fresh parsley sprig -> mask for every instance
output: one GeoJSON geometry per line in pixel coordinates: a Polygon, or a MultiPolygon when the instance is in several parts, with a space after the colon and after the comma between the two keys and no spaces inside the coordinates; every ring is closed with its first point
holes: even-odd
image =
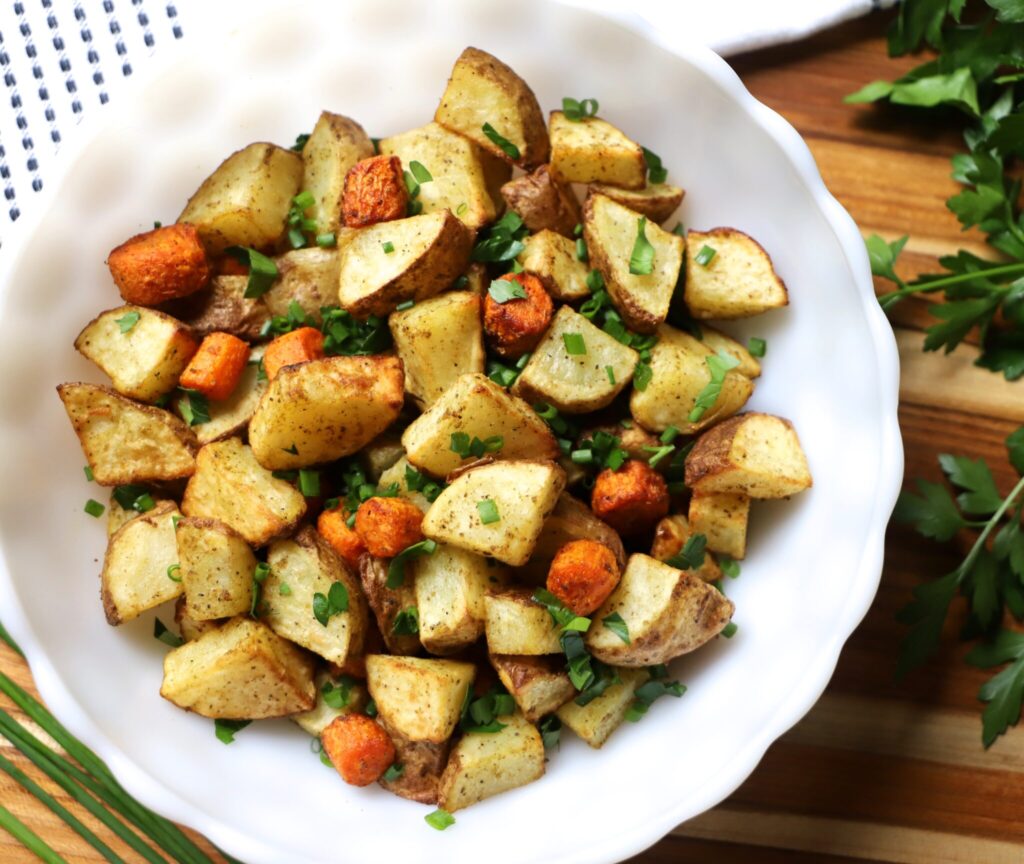
{"type": "MultiPolygon", "coordinates": [[[[975,541],[960,565],[944,576],[915,587],[912,600],[897,616],[911,628],[904,640],[896,672],[901,676],[925,661],[936,650],[950,606],[959,592],[969,605],[969,624],[964,636],[985,635],[988,641],[974,649],[966,658],[971,664],[986,667],[1012,661],[1012,665],[995,675],[982,687],[978,698],[988,703],[983,716],[983,743],[987,747],[1011,725],[1017,722],[1024,693],[1024,663],[1017,634],[1000,628],[1006,610],[1019,621],[1024,619],[1024,532],[1020,523],[1024,506],[1024,475],[1007,495],[1000,495],[988,466],[983,461],[942,454],[939,461],[945,475],[959,493],[955,498],[945,485],[917,480],[917,492],[903,491],[893,514],[896,520],[911,523],[923,536],[947,542],[963,530],[978,529],[975,541]]],[[[1008,436],[1006,443],[1010,461],[1019,474],[1024,474],[1024,426],[1008,436]]]]}
{"type": "Polygon", "coordinates": [[[945,203],[966,229],[978,225],[992,247],[1005,257],[1002,261],[986,260],[965,251],[939,259],[943,271],[906,281],[895,273],[895,264],[908,238],[888,242],[874,234],[866,240],[873,274],[893,282],[897,288],[879,297],[887,312],[908,296],[941,293],[945,302],[928,307],[938,322],[926,329],[924,349],[951,351],[977,328],[981,350],[976,364],[1001,373],[1010,381],[1024,376],[1024,211],[1021,206],[1021,181],[1012,164],[1024,154],[1024,102],[1020,98],[1022,75],[1005,73],[1007,69],[1024,69],[1024,17],[1019,0],[990,0],[972,5],[972,9],[989,9],[972,24],[961,23],[965,0],[904,0],[889,32],[889,53],[894,56],[915,52],[927,44],[938,54],[895,81],[874,81],[845,99],[852,104],[886,99],[897,104],[947,112],[951,105],[965,121],[963,133],[967,151],[952,156],[952,177],[965,188],[945,203]]]}

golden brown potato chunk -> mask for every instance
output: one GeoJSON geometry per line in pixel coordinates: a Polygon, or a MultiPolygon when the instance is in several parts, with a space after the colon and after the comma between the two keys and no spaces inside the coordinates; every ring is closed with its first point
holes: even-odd
{"type": "Polygon", "coordinates": [[[349,169],[346,179],[343,212],[345,226],[355,228],[403,218],[407,215],[408,191],[404,180],[401,160],[395,156],[378,155],[359,161],[349,169]]]}
{"type": "Polygon", "coordinates": [[[564,181],[576,183],[600,182],[626,189],[644,189],[647,169],[642,147],[609,122],[597,117],[586,117],[576,121],[569,120],[562,111],[552,111],[550,117],[551,153],[551,170],[564,181]]]}
{"type": "Polygon", "coordinates": [[[488,53],[468,46],[457,59],[434,118],[437,123],[474,141],[493,155],[528,169],[547,161],[550,150],[547,129],[536,97],[526,82],[504,63],[488,53]],[[499,143],[498,135],[508,143],[499,143]]]}
{"type": "Polygon", "coordinates": [[[753,316],[788,304],[788,294],[785,284],[775,271],[769,255],[753,238],[733,228],[715,228],[706,232],[688,231],[686,238],[686,255],[684,301],[692,316],[698,319],[729,319],[753,316]]]}
{"type": "Polygon", "coordinates": [[[602,183],[594,183],[589,186],[590,194],[602,194],[630,209],[647,217],[650,221],[660,224],[670,217],[682,202],[685,194],[683,189],[666,183],[648,184],[639,190],[629,190],[602,183]]]}
{"type": "Polygon", "coordinates": [[[126,302],[146,306],[151,306],[195,293],[206,285],[211,274],[205,250],[195,226],[175,224],[159,228],[134,236],[108,253],[107,263],[115,283],[126,302]]]}
{"type": "Polygon", "coordinates": [[[691,497],[689,511],[691,529],[706,536],[708,549],[724,554],[736,559],[745,558],[747,531],[750,507],[750,498],[740,494],[711,492],[703,493],[695,491],[691,497]]]}
{"type": "Polygon", "coordinates": [[[570,187],[552,175],[549,165],[542,165],[532,172],[505,183],[501,188],[501,193],[509,208],[517,213],[532,233],[549,230],[568,238],[574,237],[574,227],[582,221],[580,205],[570,187]]]}

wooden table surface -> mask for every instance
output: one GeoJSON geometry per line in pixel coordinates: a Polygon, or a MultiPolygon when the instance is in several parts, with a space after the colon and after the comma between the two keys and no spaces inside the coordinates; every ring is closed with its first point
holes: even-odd
{"type": "MultiPolygon", "coordinates": [[[[954,639],[959,624],[952,621],[940,656],[905,682],[893,683],[893,667],[902,630],[893,617],[918,581],[948,572],[960,561],[956,551],[924,540],[905,528],[890,528],[881,589],[867,616],[846,646],[828,691],[805,719],[773,746],[751,778],[722,805],[682,826],[635,860],[644,864],[700,862],[759,864],[860,861],[999,864],[1024,860],[1024,730],[1012,731],[987,752],[981,748],[978,687],[987,674],[961,663],[966,649],[954,639]]],[[[966,245],[986,255],[979,236],[963,232],[942,202],[956,191],[947,157],[960,146],[956,132],[920,121],[911,111],[844,106],[842,97],[870,80],[893,77],[913,62],[887,59],[882,34],[888,16],[877,14],[800,43],[736,58],[733,64],[755,96],[785,116],[807,140],[827,184],[864,231],[891,238],[910,233],[905,260],[908,276],[934,266],[936,257],[966,245]]],[[[1012,477],[1001,442],[1024,418],[1024,383],[1013,385],[971,365],[973,349],[963,348],[950,357],[921,353],[919,325],[927,318],[924,302],[901,306],[897,332],[903,371],[900,418],[906,450],[906,476],[938,479],[937,454],[946,451],[987,458],[1004,490],[1012,477]]],[[[0,800],[70,862],[99,862],[99,855],[5,775],[0,775],[0,800]]],[[[31,674],[15,654],[0,645],[0,668],[24,686],[31,686],[31,674]]],[[[37,860],[0,831],[0,861],[16,864],[37,860]]],[[[128,860],[135,860],[105,829],[96,831],[128,860]]],[[[38,774],[16,753],[16,762],[36,778],[38,774]]]]}

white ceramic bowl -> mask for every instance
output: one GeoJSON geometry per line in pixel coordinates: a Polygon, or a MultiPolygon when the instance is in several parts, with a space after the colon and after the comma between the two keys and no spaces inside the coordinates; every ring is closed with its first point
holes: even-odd
{"type": "Polygon", "coordinates": [[[485,853],[491,864],[615,861],[641,850],[679,823],[718,803],[749,775],[769,745],[808,710],[828,682],[842,645],[874,597],[880,571],[884,528],[902,475],[896,414],[898,366],[892,333],[874,301],[867,259],[855,224],[824,187],[807,149],[791,126],[753,99],[722,60],[703,48],[689,47],[570,8],[527,0],[503,4],[361,0],[344,4],[295,4],[201,41],[107,111],[95,133],[70,157],[42,215],[8,250],[0,333],[0,594],[2,619],[28,654],[39,689],[59,719],[101,754],[132,794],[163,814],[192,826],[246,862],[466,861],[485,853]],[[309,739],[285,720],[250,726],[228,748],[215,739],[212,722],[181,712],[158,697],[164,646],[152,638],[152,616],[117,629],[106,626],[98,600],[97,576],[105,543],[103,524],[81,512],[86,498],[105,496],[82,477],[83,458],[53,388],[60,381],[101,378],[71,347],[77,331],[100,310],[120,303],[104,265],[105,253],[129,235],[176,216],[189,192],[229,153],[254,139],[290,143],[325,107],[358,118],[374,136],[394,133],[429,121],[454,58],[466,44],[489,49],[516,67],[550,109],[565,95],[599,98],[603,114],[659,154],[687,194],[680,216],[690,226],[734,225],[759,238],[790,288],[792,306],[738,325],[735,333],[767,337],[768,352],[751,406],[793,418],[808,455],[816,486],[793,501],[754,505],[748,561],[728,587],[740,632],[672,665],[689,690],[682,700],[661,700],[639,725],[626,725],[597,753],[566,734],[543,780],[459,813],[457,826],[441,834],[423,824],[426,809],[377,789],[348,788],[310,752],[309,739]]]}

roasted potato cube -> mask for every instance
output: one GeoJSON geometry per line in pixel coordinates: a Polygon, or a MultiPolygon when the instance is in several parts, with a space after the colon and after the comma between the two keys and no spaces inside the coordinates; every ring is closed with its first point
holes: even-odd
{"type": "Polygon", "coordinates": [[[690,524],[694,532],[704,534],[707,539],[707,549],[727,555],[735,559],[745,558],[747,529],[750,506],[750,500],[747,496],[730,493],[693,493],[689,506],[690,524]]]}
{"type": "Polygon", "coordinates": [[[374,150],[372,142],[360,125],[350,118],[323,111],[302,150],[303,172],[303,188],[314,195],[315,203],[307,214],[316,221],[320,233],[337,233],[340,229],[346,174],[359,160],[373,156],[374,150]]]}
{"type": "Polygon", "coordinates": [[[256,608],[263,621],[277,634],[340,666],[344,665],[349,656],[361,654],[367,626],[367,610],[358,581],[325,540],[308,525],[290,539],[276,541],[269,547],[267,559],[271,572],[264,582],[256,608]],[[332,590],[337,582],[343,587],[348,606],[344,611],[329,615],[326,625],[316,617],[316,593],[333,600],[332,590]]]}
{"type": "Polygon", "coordinates": [[[464,286],[465,290],[469,291],[482,297],[487,290],[491,281],[488,275],[487,269],[485,265],[479,262],[473,262],[468,267],[463,275],[466,281],[464,286]]]}
{"type": "Polygon", "coordinates": [[[687,333],[662,324],[658,331],[658,342],[651,350],[651,378],[645,390],[634,389],[630,398],[630,408],[633,418],[649,431],[662,432],[672,425],[684,434],[693,434],[739,411],[752,395],[753,387],[751,380],[734,369],[727,371],[717,399],[694,423],[689,418],[698,397],[713,378],[706,359],[713,355],[710,349],[687,333]]]}
{"type": "Polygon", "coordinates": [[[351,231],[340,229],[336,235],[338,248],[327,248],[313,247],[291,250],[274,259],[279,275],[271,289],[261,297],[271,315],[287,317],[292,303],[296,303],[314,325],[319,326],[321,322],[321,308],[336,304],[339,275],[339,251],[353,235],[351,231]]]}
{"type": "Polygon", "coordinates": [[[528,169],[547,161],[550,147],[543,116],[533,91],[512,69],[492,55],[468,46],[457,59],[434,119],[439,124],[470,139],[495,156],[528,169]],[[508,152],[487,135],[485,127],[492,129],[511,145],[508,152]]]}
{"type": "Polygon", "coordinates": [[[495,436],[503,437],[502,447],[489,455],[499,459],[556,458],[560,452],[556,439],[542,419],[523,401],[511,396],[500,386],[481,374],[474,373],[461,375],[455,383],[404,431],[402,438],[409,462],[433,475],[443,477],[463,465],[463,458],[451,449],[451,434],[461,433],[484,441],[495,436]]]}
{"type": "Polygon", "coordinates": [[[509,208],[517,213],[531,232],[551,231],[568,238],[573,238],[575,228],[582,220],[580,205],[570,187],[554,176],[549,165],[541,165],[532,172],[505,183],[501,188],[501,193],[509,208]]]}
{"type": "Polygon", "coordinates": [[[509,167],[469,139],[433,122],[425,126],[383,139],[379,143],[380,153],[397,156],[407,168],[413,160],[420,163],[431,173],[432,179],[421,185],[416,200],[422,203],[422,212],[427,213],[448,209],[472,229],[478,229],[494,221],[498,214],[498,207],[492,198],[490,185],[492,181],[489,175],[496,170],[492,163],[498,163],[497,171],[503,171],[506,179],[510,173],[509,167]]]}
{"type": "MultiPolygon", "coordinates": [[[[267,386],[266,377],[259,374],[260,363],[264,350],[264,346],[256,346],[251,350],[248,362],[234,391],[227,400],[208,402],[210,421],[192,427],[200,446],[224,438],[240,435],[246,430],[251,419],[267,386]]],[[[174,403],[180,412],[184,399],[179,399],[174,403]]]]}
{"type": "Polygon", "coordinates": [[[415,470],[404,454],[396,463],[381,474],[379,482],[379,487],[386,489],[397,483],[398,488],[398,495],[411,501],[425,513],[432,504],[422,492],[423,491],[410,489],[408,483],[407,469],[415,470]]]}
{"type": "MultiPolygon", "coordinates": [[[[663,518],[656,527],[651,549],[651,557],[666,563],[674,556],[678,555],[692,535],[705,532],[694,529],[684,514],[675,514],[663,518]]],[[[715,582],[722,577],[722,572],[713,555],[707,552],[702,566],[693,572],[705,582],[715,582]]]]}
{"type": "Polygon", "coordinates": [[[164,658],[164,674],[161,695],[176,705],[205,717],[227,719],[260,719],[284,716],[310,710],[315,706],[314,664],[310,655],[278,636],[262,623],[245,617],[238,617],[169,652],[164,658]]]}
{"type": "Polygon", "coordinates": [[[393,312],[400,303],[410,300],[418,302],[438,294],[449,286],[467,267],[474,237],[473,232],[448,210],[444,210],[370,226],[361,230],[341,251],[338,295],[341,306],[358,318],[374,315],[384,316],[393,312]]]}
{"type": "Polygon", "coordinates": [[[577,258],[575,241],[554,231],[545,229],[526,238],[524,251],[519,255],[518,261],[525,271],[539,277],[554,300],[572,302],[586,298],[591,292],[587,284],[588,267],[577,258]]]}
{"type": "Polygon", "coordinates": [[[723,332],[702,324],[700,328],[701,333],[700,342],[713,353],[724,352],[739,361],[739,365],[734,368],[736,372],[752,379],[761,376],[761,364],[750,352],[746,347],[723,332]]]}
{"type": "Polygon", "coordinates": [[[666,319],[683,263],[684,239],[662,229],[639,214],[603,195],[590,195],[584,207],[584,236],[592,265],[600,271],[612,302],[628,327],[642,333],[652,333],[666,319]],[[646,240],[654,248],[650,274],[631,273],[631,257],[642,224],[646,240]]]}
{"type": "Polygon", "coordinates": [[[546,333],[512,388],[512,392],[532,403],[547,402],[564,413],[584,413],[607,407],[631,381],[638,358],[637,351],[622,344],[567,305],[559,309],[546,333]]]}
{"type": "Polygon", "coordinates": [[[212,278],[209,289],[165,305],[164,310],[189,327],[196,338],[201,339],[214,332],[225,332],[250,342],[260,338],[262,329],[272,316],[262,298],[245,298],[249,277],[242,275],[220,275],[212,278]]]}
{"type": "Polygon", "coordinates": [[[558,629],[545,607],[532,600],[533,591],[525,588],[511,588],[507,590],[488,594],[485,599],[485,630],[488,649],[491,654],[529,656],[562,653],[558,629]]]}
{"type": "Polygon", "coordinates": [[[459,720],[462,705],[476,674],[475,665],[455,661],[384,655],[368,655],[367,660],[367,679],[370,695],[375,701],[379,718],[388,731],[411,741],[439,744],[447,742],[459,720]]]}
{"type": "Polygon", "coordinates": [[[519,460],[496,462],[467,470],[461,474],[440,494],[426,514],[422,526],[424,535],[432,539],[495,558],[512,566],[520,566],[528,560],[548,514],[552,511],[565,484],[565,472],[553,462],[519,460]]]}
{"type": "Polygon", "coordinates": [[[196,467],[196,438],[188,427],[172,414],[162,409],[134,402],[103,386],[81,383],[60,384],[57,389],[97,484],[108,486],[180,479],[192,475],[196,467]]]}
{"type": "Polygon", "coordinates": [[[211,630],[219,628],[225,621],[216,619],[206,620],[199,620],[194,618],[189,614],[185,597],[183,593],[175,602],[174,613],[174,621],[178,626],[181,638],[186,642],[193,641],[211,630]]]}
{"type": "Polygon", "coordinates": [[[181,582],[185,593],[189,617],[198,621],[230,617],[249,612],[252,602],[252,583],[257,560],[248,543],[230,527],[213,519],[184,518],[179,521],[176,533],[181,582]]]}
{"type": "Polygon", "coordinates": [[[316,673],[314,680],[316,692],[316,701],[314,707],[308,711],[291,715],[289,719],[293,721],[311,736],[319,737],[326,727],[338,717],[363,711],[368,701],[368,694],[364,684],[348,677],[336,678],[326,668],[316,673]],[[330,693],[331,704],[324,698],[330,693]],[[340,707],[335,706],[340,702],[340,707]]]}
{"type": "Polygon", "coordinates": [[[369,481],[378,483],[383,473],[396,464],[404,455],[404,449],[401,444],[399,437],[388,434],[380,435],[360,452],[360,459],[369,481]]]}
{"type": "Polygon", "coordinates": [[[203,183],[189,200],[177,221],[195,226],[208,252],[219,253],[229,246],[236,245],[258,249],[273,244],[283,232],[291,200],[298,193],[303,174],[303,159],[298,153],[267,143],[253,143],[229,156],[203,183]]]}
{"type": "Polygon", "coordinates": [[[405,389],[423,407],[431,406],[462,374],[484,372],[486,358],[483,345],[481,315],[481,297],[469,291],[452,291],[424,301],[406,310],[389,315],[389,326],[405,372],[405,389]]]}
{"type": "Polygon", "coordinates": [[[725,492],[744,495],[753,498],[784,498],[809,488],[812,480],[805,456],[794,428],[788,420],[764,413],[744,413],[721,423],[701,436],[686,459],[685,480],[687,486],[702,493],[725,492]]]}
{"type": "Polygon", "coordinates": [[[382,432],[397,418],[404,401],[404,379],[401,361],[391,355],[335,356],[282,368],[269,384],[250,422],[249,440],[257,461],[270,470],[301,468],[338,459],[358,451],[382,432]]]}
{"type": "Polygon", "coordinates": [[[539,584],[544,584],[551,562],[560,548],[573,541],[584,539],[595,540],[612,550],[620,569],[625,566],[626,557],[621,539],[618,533],[607,524],[596,517],[588,506],[564,491],[554,509],[545,521],[529,561],[517,572],[517,576],[524,577],[539,584]]]}
{"type": "Polygon", "coordinates": [[[85,327],[76,339],[75,348],[102,369],[110,378],[114,389],[122,395],[143,401],[152,401],[174,389],[182,372],[198,346],[185,325],[168,315],[138,306],[122,306],[102,313],[85,327]]]}
{"type": "Polygon", "coordinates": [[[696,574],[682,571],[642,554],[633,554],[630,558],[617,588],[594,616],[595,621],[618,613],[626,623],[630,638],[628,645],[608,628],[591,628],[585,636],[585,644],[595,658],[614,666],[635,667],[658,665],[699,648],[719,633],[729,622],[734,610],[733,603],[714,587],[701,580],[696,574]]]}
{"type": "Polygon", "coordinates": [[[519,709],[528,721],[536,723],[545,715],[552,713],[575,697],[577,692],[565,670],[564,658],[548,655],[527,656],[519,655],[493,655],[489,658],[501,682],[513,697],[519,709]]]}
{"type": "Polygon", "coordinates": [[[505,727],[495,733],[470,732],[464,735],[453,749],[439,785],[439,806],[451,813],[495,795],[528,784],[544,775],[545,754],[543,743],[537,728],[520,714],[516,713],[498,718],[505,727]]]}
{"type": "Polygon", "coordinates": [[[253,546],[261,546],[290,532],[305,513],[306,505],[303,495],[286,481],[275,478],[256,461],[251,449],[235,437],[208,444],[201,449],[196,461],[196,471],[186,488],[182,504],[183,513],[191,517],[216,519],[231,527],[253,546]]]}
{"type": "Polygon", "coordinates": [[[154,508],[138,518],[128,522],[109,538],[101,578],[101,598],[108,623],[114,626],[135,618],[145,611],[177,597],[182,593],[182,584],[169,578],[168,568],[178,562],[173,517],[179,515],[178,508],[170,502],[154,508]]]}
{"type": "Polygon", "coordinates": [[[401,160],[395,156],[375,155],[361,160],[350,168],[345,180],[345,191],[343,209],[344,224],[352,229],[403,218],[407,215],[409,195],[403,175],[401,160]]]}
{"type": "Polygon", "coordinates": [[[652,222],[660,224],[666,221],[679,206],[685,195],[685,190],[667,183],[647,184],[642,189],[630,190],[603,183],[594,183],[589,186],[589,193],[604,195],[635,212],[645,216],[652,222]]]}
{"type": "Polygon", "coordinates": [[[359,573],[362,587],[369,606],[373,613],[387,649],[392,655],[412,655],[420,652],[422,646],[418,633],[396,632],[396,624],[403,613],[416,607],[416,594],[411,572],[411,565],[407,565],[403,582],[395,588],[386,587],[389,561],[366,554],[360,558],[359,573]]]}
{"type": "Polygon", "coordinates": [[[438,655],[452,654],[473,644],[484,632],[486,613],[484,598],[488,590],[497,586],[504,578],[504,571],[486,558],[446,544],[438,544],[433,554],[422,556],[407,566],[412,572],[415,591],[415,602],[419,615],[419,639],[428,652],[438,655]]]}
{"type": "Polygon", "coordinates": [[[684,301],[692,316],[697,319],[731,319],[747,317],[788,305],[788,294],[785,284],[775,271],[769,255],[753,238],[733,228],[715,228],[707,232],[689,231],[686,236],[686,263],[684,301]]]}
{"type": "Polygon", "coordinates": [[[490,291],[484,296],[484,308],[483,324],[487,342],[491,350],[506,359],[517,359],[527,352],[533,351],[544,335],[552,320],[553,304],[541,279],[533,274],[523,272],[506,274],[498,282],[517,287],[521,296],[498,301],[490,291]]]}
{"type": "Polygon", "coordinates": [[[110,252],[107,262],[111,275],[123,298],[127,303],[151,306],[170,300],[194,294],[207,284],[210,274],[206,253],[196,228],[191,225],[171,225],[157,228],[133,237],[110,252]]]}
{"type": "Polygon", "coordinates": [[[585,706],[579,706],[573,701],[568,702],[556,711],[556,715],[563,723],[592,748],[600,748],[625,719],[626,714],[634,699],[635,690],[648,678],[644,671],[620,668],[617,672],[621,682],[611,685],[604,693],[591,701],[585,706]]]}
{"type": "Polygon", "coordinates": [[[562,111],[551,111],[550,119],[551,153],[550,170],[562,180],[572,183],[604,183],[625,189],[644,189],[647,169],[642,147],[609,122],[597,117],[587,117],[571,122],[562,111]]]}
{"type": "Polygon", "coordinates": [[[451,742],[434,743],[430,742],[409,740],[392,732],[392,740],[396,749],[396,763],[403,765],[402,774],[395,780],[381,779],[380,784],[383,788],[401,797],[424,804],[436,805],[438,798],[438,789],[441,776],[447,764],[451,742]]]}

